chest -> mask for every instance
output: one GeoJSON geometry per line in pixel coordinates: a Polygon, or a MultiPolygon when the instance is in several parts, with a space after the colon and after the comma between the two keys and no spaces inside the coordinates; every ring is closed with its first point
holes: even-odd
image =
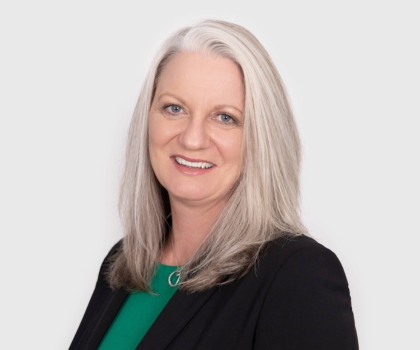
{"type": "Polygon", "coordinates": [[[192,296],[177,294],[168,306],[162,313],[138,347],[137,350],[148,349],[179,349],[188,350],[198,349],[202,350],[211,349],[239,349],[243,350],[252,349],[257,328],[259,315],[263,304],[267,288],[264,283],[255,283],[256,276],[252,275],[236,283],[214,289],[206,295],[198,296],[195,304],[192,296]],[[155,341],[163,330],[162,336],[173,339],[163,347],[157,347],[155,341]],[[183,306],[183,298],[192,299],[183,306]]]}

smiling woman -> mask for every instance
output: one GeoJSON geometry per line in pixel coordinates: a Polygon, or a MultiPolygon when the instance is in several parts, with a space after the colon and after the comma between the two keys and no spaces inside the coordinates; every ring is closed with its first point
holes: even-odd
{"type": "Polygon", "coordinates": [[[120,207],[125,236],[110,252],[103,263],[93,295],[70,349],[282,349],[358,349],[349,290],[344,272],[335,254],[306,235],[299,216],[299,178],[300,144],[295,123],[280,76],[266,51],[252,34],[238,25],[220,21],[205,21],[181,30],[166,41],[154,61],[144,85],[130,126],[125,171],[121,188],[120,207]]]}

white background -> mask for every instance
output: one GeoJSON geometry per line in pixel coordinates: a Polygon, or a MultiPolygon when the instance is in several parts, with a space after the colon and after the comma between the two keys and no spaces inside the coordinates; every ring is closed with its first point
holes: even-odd
{"type": "Polygon", "coordinates": [[[17,0],[0,2],[0,183],[1,349],[67,349],[78,326],[93,289],[101,262],[108,250],[122,235],[117,212],[118,183],[122,168],[127,127],[147,68],[160,43],[176,29],[206,18],[224,19],[243,25],[256,35],[271,54],[288,88],[303,142],[302,201],[303,218],[312,235],[338,255],[346,271],[350,287],[361,349],[419,349],[419,218],[419,138],[420,24],[416,1],[298,1],[208,1],[201,4],[197,1],[44,1],[17,0]]]}

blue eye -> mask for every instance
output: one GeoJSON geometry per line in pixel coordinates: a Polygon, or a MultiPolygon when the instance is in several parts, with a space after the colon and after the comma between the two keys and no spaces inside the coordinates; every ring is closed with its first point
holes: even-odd
{"type": "Polygon", "coordinates": [[[227,124],[231,124],[235,122],[235,120],[230,116],[226,114],[221,114],[218,116],[220,121],[223,123],[227,124]]]}
{"type": "Polygon", "coordinates": [[[179,114],[182,110],[182,108],[180,106],[176,105],[168,105],[170,106],[166,106],[165,109],[166,110],[170,113],[175,114],[179,114]]]}

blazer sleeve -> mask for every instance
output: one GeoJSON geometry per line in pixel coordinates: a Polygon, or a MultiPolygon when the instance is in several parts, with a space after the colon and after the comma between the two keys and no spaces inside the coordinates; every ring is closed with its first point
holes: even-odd
{"type": "Polygon", "coordinates": [[[261,311],[255,336],[254,349],[259,350],[283,349],[294,350],[316,350],[358,350],[358,343],[348,284],[342,266],[334,253],[321,245],[315,245],[297,251],[291,255],[279,269],[266,295],[261,311]]]}

